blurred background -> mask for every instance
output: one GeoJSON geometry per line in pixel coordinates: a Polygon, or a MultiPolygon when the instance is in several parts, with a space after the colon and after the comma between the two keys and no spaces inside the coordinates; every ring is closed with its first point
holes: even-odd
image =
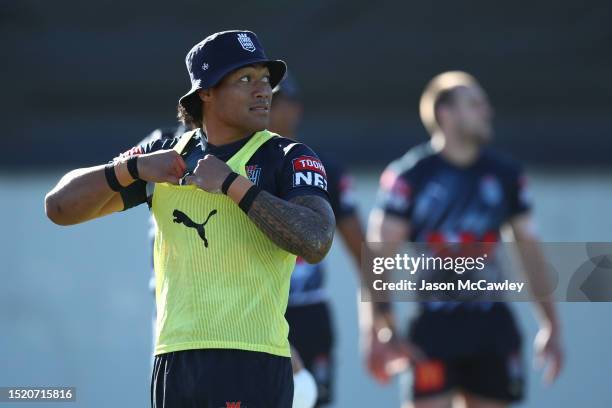
{"type": "MultiPolygon", "coordinates": [[[[0,250],[4,261],[0,289],[0,386],[77,386],[77,407],[148,406],[153,297],[148,290],[150,266],[145,206],[80,226],[60,229],[44,217],[43,197],[68,169],[102,163],[134,145],[154,128],[175,125],[176,101],[189,87],[183,58],[191,46],[216,30],[239,28],[255,30],[270,56],[285,59],[301,87],[306,111],[301,133],[306,142],[339,158],[354,174],[361,217],[365,220],[372,205],[379,174],[388,162],[428,137],[418,118],[418,98],[429,79],[443,71],[459,69],[474,74],[488,92],[496,111],[494,144],[527,165],[535,203],[535,215],[544,241],[612,241],[612,169],[611,165],[612,33],[612,3],[607,1],[469,2],[312,1],[204,2],[173,1],[89,2],[0,1],[0,42],[3,51],[0,100],[4,150],[0,160],[0,250]]],[[[530,371],[527,407],[611,407],[612,333],[609,302],[560,304],[568,357],[566,369],[556,385],[544,388],[537,371],[530,371]]],[[[328,288],[332,295],[337,336],[338,370],[335,407],[398,407],[400,378],[388,387],[377,386],[365,373],[358,351],[354,272],[341,244],[335,244],[330,257],[328,288]]],[[[528,346],[537,328],[528,304],[515,304],[528,346]]],[[[404,314],[410,313],[410,304],[402,304],[404,314]]]]}

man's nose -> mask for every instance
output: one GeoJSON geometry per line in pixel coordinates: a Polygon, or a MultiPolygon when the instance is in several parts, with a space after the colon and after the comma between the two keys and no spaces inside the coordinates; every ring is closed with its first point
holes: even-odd
{"type": "Polygon", "coordinates": [[[270,99],[272,95],[272,89],[269,83],[261,81],[256,84],[254,92],[255,97],[259,99],[261,98],[265,98],[270,99]]]}

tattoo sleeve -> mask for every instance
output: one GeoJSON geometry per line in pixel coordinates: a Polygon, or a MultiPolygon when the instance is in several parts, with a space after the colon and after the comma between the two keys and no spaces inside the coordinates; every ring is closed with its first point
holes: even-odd
{"type": "Polygon", "coordinates": [[[249,218],[276,244],[289,252],[302,257],[308,262],[313,263],[320,262],[328,252],[331,246],[335,229],[335,220],[332,209],[327,201],[321,197],[309,195],[299,196],[287,201],[278,198],[262,190],[255,200],[248,213],[249,218]]]}

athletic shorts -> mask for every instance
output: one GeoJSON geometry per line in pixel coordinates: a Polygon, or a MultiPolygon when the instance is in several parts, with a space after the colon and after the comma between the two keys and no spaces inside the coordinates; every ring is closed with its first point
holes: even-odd
{"type": "Polygon", "coordinates": [[[290,358],[272,355],[267,353],[228,349],[197,349],[160,354],[155,357],[151,383],[151,408],[291,408],[293,396],[293,376],[290,358]]]}
{"type": "Polygon", "coordinates": [[[412,398],[417,399],[426,398],[456,390],[462,390],[477,396],[504,402],[516,402],[524,399],[525,368],[521,351],[521,337],[511,313],[506,304],[496,303],[487,309],[469,308],[462,306],[450,311],[431,311],[424,309],[413,319],[409,331],[410,341],[418,346],[425,352],[427,359],[413,366],[412,398]]]}
{"type": "Polygon", "coordinates": [[[285,315],[290,327],[289,340],[293,347],[298,351],[306,369],[311,372],[317,384],[318,393],[317,406],[329,404],[333,398],[334,363],[332,350],[333,346],[333,333],[330,310],[327,303],[317,303],[312,305],[294,306],[288,307],[285,315]]]}

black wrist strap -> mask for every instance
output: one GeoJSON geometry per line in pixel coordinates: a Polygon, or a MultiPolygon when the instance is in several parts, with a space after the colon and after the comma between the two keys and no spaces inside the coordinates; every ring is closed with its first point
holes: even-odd
{"type": "Polygon", "coordinates": [[[261,188],[256,185],[252,185],[246,193],[241,200],[239,204],[239,207],[247,214],[251,207],[253,203],[253,202],[257,196],[261,191],[261,188]]]}
{"type": "Polygon", "coordinates": [[[127,168],[129,173],[134,180],[138,180],[140,179],[138,170],[137,165],[138,156],[131,156],[127,161],[127,168]]]}
{"type": "Polygon", "coordinates": [[[239,175],[239,174],[235,172],[231,172],[226,178],[222,184],[221,188],[221,192],[225,195],[227,195],[227,192],[229,188],[233,182],[239,175]]]}
{"type": "Polygon", "coordinates": [[[105,167],[105,174],[106,180],[109,186],[113,191],[118,192],[123,188],[119,182],[116,175],[115,170],[115,162],[110,162],[112,163],[108,163],[105,167]]]}

